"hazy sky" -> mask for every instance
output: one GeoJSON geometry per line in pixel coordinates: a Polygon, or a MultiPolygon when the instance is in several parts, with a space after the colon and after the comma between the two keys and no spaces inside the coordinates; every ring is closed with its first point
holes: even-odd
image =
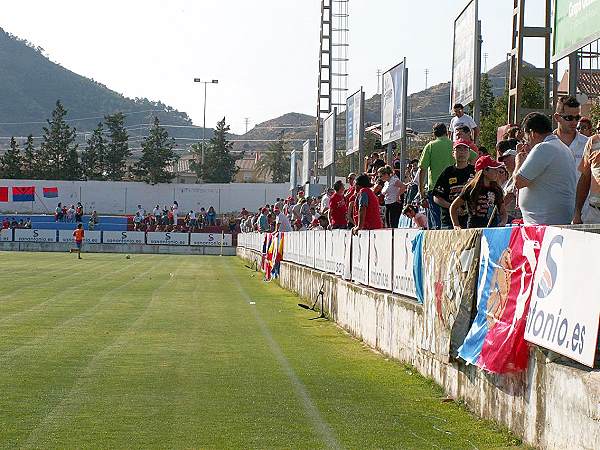
{"type": "MultiPolygon", "coordinates": [[[[234,132],[244,132],[244,117],[250,117],[250,126],[288,112],[315,113],[320,19],[320,0],[105,0],[98,2],[79,0],[5,0],[0,3],[0,27],[43,48],[52,60],[75,72],[92,78],[129,97],[146,97],[163,102],[188,113],[197,125],[202,125],[203,90],[192,78],[219,79],[221,84],[209,86],[207,117],[207,127],[225,115],[234,132]]],[[[368,97],[375,93],[377,86],[376,69],[387,69],[406,57],[409,70],[409,94],[425,88],[424,70],[429,68],[429,86],[451,79],[452,30],[454,18],[466,4],[468,0],[350,0],[349,88],[353,91],[364,85],[368,97]]],[[[483,52],[488,54],[488,69],[504,60],[510,45],[512,0],[480,0],[480,16],[483,32],[483,52]]],[[[532,0],[530,5],[536,15],[536,2],[543,4],[542,0],[532,0]]],[[[534,63],[541,58],[525,57],[534,63]]]]}

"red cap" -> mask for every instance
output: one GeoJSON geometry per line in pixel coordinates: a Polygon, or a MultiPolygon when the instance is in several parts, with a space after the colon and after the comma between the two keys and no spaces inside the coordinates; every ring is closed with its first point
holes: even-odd
{"type": "Polygon", "coordinates": [[[280,209],[278,208],[274,208],[274,213],[279,213],[280,211],[280,209]]]}
{"type": "Polygon", "coordinates": [[[455,140],[453,144],[453,149],[457,148],[459,146],[464,146],[468,148],[472,148],[471,146],[471,142],[464,140],[455,140]]]}
{"type": "Polygon", "coordinates": [[[263,214],[268,212],[268,209],[266,208],[262,208],[261,212],[263,213],[263,214]]]}
{"type": "Polygon", "coordinates": [[[475,170],[478,171],[483,170],[489,168],[495,169],[496,168],[504,167],[504,163],[493,159],[489,155],[485,155],[478,158],[475,164],[475,170]]]}

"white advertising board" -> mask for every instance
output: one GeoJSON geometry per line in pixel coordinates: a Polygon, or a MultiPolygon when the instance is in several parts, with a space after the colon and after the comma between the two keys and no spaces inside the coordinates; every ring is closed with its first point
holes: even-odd
{"type": "Polygon", "coordinates": [[[118,244],[122,243],[133,244],[145,244],[145,233],[137,231],[103,231],[103,244],[118,244]]]}
{"type": "Polygon", "coordinates": [[[467,105],[473,101],[475,96],[476,65],[476,59],[478,40],[477,32],[478,0],[472,0],[459,15],[454,23],[454,36],[453,55],[452,74],[451,97],[450,108],[457,103],[467,105]]]}
{"type": "Polygon", "coordinates": [[[369,242],[369,272],[368,283],[371,287],[392,291],[392,259],[393,237],[393,230],[374,230],[370,231],[369,242]]]}
{"type": "Polygon", "coordinates": [[[1,229],[0,232],[0,242],[9,242],[13,240],[13,230],[9,228],[5,229],[1,229]]]}
{"type": "Polygon", "coordinates": [[[323,120],[323,158],[322,167],[326,168],[334,164],[335,160],[336,132],[336,122],[337,110],[336,108],[323,120]]]}
{"type": "Polygon", "coordinates": [[[294,190],[297,186],[297,156],[296,150],[293,150],[290,155],[290,191],[294,190]]]}
{"type": "Polygon", "coordinates": [[[146,235],[146,243],[153,245],[189,245],[189,233],[165,232],[148,232],[146,235]]]}
{"type": "MultiPolygon", "coordinates": [[[[99,244],[103,241],[101,239],[102,235],[102,231],[94,231],[84,230],[84,244],[99,244]]],[[[70,243],[74,242],[73,231],[75,230],[59,230],[58,242],[65,243],[70,243]]]]}
{"type": "Polygon", "coordinates": [[[406,66],[406,62],[404,61],[383,74],[383,91],[381,104],[382,130],[382,137],[381,141],[383,145],[396,141],[404,137],[406,130],[406,89],[407,85],[406,66]]]}
{"type": "Polygon", "coordinates": [[[306,264],[308,267],[315,268],[315,238],[314,231],[306,231],[306,264]]]}
{"type": "Polygon", "coordinates": [[[298,257],[298,263],[302,265],[307,265],[306,248],[306,232],[302,231],[298,231],[300,232],[297,232],[299,236],[298,257]]]}
{"type": "Polygon", "coordinates": [[[597,275],[597,266],[591,262],[587,264],[574,264],[573,261],[581,261],[581,255],[600,255],[600,236],[591,233],[548,227],[545,232],[534,278],[530,306],[525,331],[525,340],[564,355],[593,368],[598,334],[598,326],[600,315],[600,304],[594,280],[597,275]]]}
{"type": "Polygon", "coordinates": [[[308,140],[303,143],[302,169],[301,184],[304,185],[310,182],[310,177],[312,166],[312,161],[311,142],[312,141],[308,140]]]}
{"type": "Polygon", "coordinates": [[[346,103],[346,155],[350,155],[359,151],[361,146],[362,133],[364,125],[362,103],[363,93],[362,89],[347,98],[346,103]]]}
{"type": "Polygon", "coordinates": [[[416,298],[416,291],[415,282],[413,274],[413,260],[412,243],[420,230],[414,229],[395,229],[393,241],[393,292],[399,294],[410,297],[416,298]]]}
{"type": "MultiPolygon", "coordinates": [[[[190,245],[195,246],[232,246],[232,234],[210,233],[191,233],[189,238],[190,240],[190,245]]],[[[264,235],[259,234],[260,238],[260,251],[262,251],[262,242],[261,238],[264,238],[264,235]]],[[[176,244],[179,245],[185,245],[183,244],[176,244]]],[[[171,233],[172,235],[175,233],[171,233]]]]}
{"type": "Polygon", "coordinates": [[[325,259],[326,251],[326,240],[331,238],[330,233],[332,232],[324,231],[315,231],[315,246],[314,250],[315,258],[315,269],[323,271],[326,271],[326,257],[325,259]]]}
{"type": "Polygon", "coordinates": [[[38,229],[14,229],[14,241],[19,242],[57,242],[57,235],[56,230],[38,229]]]}
{"type": "Polygon", "coordinates": [[[335,251],[337,240],[338,230],[334,230],[328,232],[325,245],[325,271],[329,273],[335,273],[336,261],[336,256],[335,251]]]}
{"type": "Polygon", "coordinates": [[[352,261],[351,257],[352,253],[352,233],[350,230],[342,232],[344,245],[344,270],[341,277],[345,280],[351,280],[352,272],[352,261]]]}
{"type": "Polygon", "coordinates": [[[352,238],[352,281],[366,285],[368,285],[369,266],[369,231],[359,231],[358,235],[354,235],[352,238]]]}

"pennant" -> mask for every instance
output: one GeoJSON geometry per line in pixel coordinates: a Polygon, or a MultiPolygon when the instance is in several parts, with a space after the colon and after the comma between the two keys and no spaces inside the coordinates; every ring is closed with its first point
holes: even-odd
{"type": "Polygon", "coordinates": [[[43,187],[43,197],[46,198],[57,198],[58,196],[58,188],[56,187],[43,187]]]}
{"type": "Polygon", "coordinates": [[[24,202],[35,201],[35,186],[21,187],[16,187],[16,186],[12,188],[13,202],[24,202]]]}
{"type": "Polygon", "coordinates": [[[8,202],[8,187],[0,187],[0,202],[8,202]]]}

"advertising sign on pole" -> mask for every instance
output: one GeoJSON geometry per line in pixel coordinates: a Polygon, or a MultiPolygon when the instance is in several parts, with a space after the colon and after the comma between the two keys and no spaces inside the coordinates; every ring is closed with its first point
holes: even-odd
{"type": "Polygon", "coordinates": [[[479,39],[478,26],[478,0],[472,0],[459,15],[454,22],[454,36],[452,70],[452,81],[451,88],[450,111],[455,103],[460,103],[466,105],[470,104],[475,98],[475,94],[477,75],[477,68],[476,59],[478,52],[479,39]]]}
{"type": "Polygon", "coordinates": [[[323,168],[326,168],[334,164],[335,160],[336,134],[336,123],[337,109],[334,107],[334,111],[325,118],[323,122],[323,168]]]}
{"type": "Polygon", "coordinates": [[[594,359],[598,334],[598,323],[600,316],[600,304],[597,300],[597,293],[595,285],[592,281],[597,275],[596,264],[573,264],[573,261],[581,261],[581,255],[600,255],[600,236],[590,233],[583,233],[579,231],[548,227],[544,235],[534,279],[531,300],[525,330],[525,340],[566,356],[590,367],[594,367],[594,359]],[[573,296],[576,289],[576,301],[573,296]]]}
{"type": "Polygon", "coordinates": [[[312,165],[311,140],[306,140],[303,145],[303,150],[302,173],[302,186],[310,182],[310,174],[312,167],[312,165]]]}
{"type": "Polygon", "coordinates": [[[290,189],[288,190],[293,191],[297,186],[297,162],[296,160],[297,156],[296,150],[293,150],[290,155],[290,189]]]}
{"type": "Polygon", "coordinates": [[[406,59],[404,61],[383,74],[383,90],[381,103],[382,131],[382,139],[381,143],[384,145],[402,139],[406,133],[406,106],[407,80],[406,59]]]}
{"type": "Polygon", "coordinates": [[[600,38],[600,29],[597,24],[600,23],[600,2],[593,0],[581,1],[565,0],[554,0],[554,7],[553,50],[552,62],[557,61],[576,51],[582,47],[600,38]]]}
{"type": "Polygon", "coordinates": [[[361,149],[364,129],[363,104],[363,90],[361,89],[346,99],[346,155],[350,155],[356,153],[361,149]]]}

